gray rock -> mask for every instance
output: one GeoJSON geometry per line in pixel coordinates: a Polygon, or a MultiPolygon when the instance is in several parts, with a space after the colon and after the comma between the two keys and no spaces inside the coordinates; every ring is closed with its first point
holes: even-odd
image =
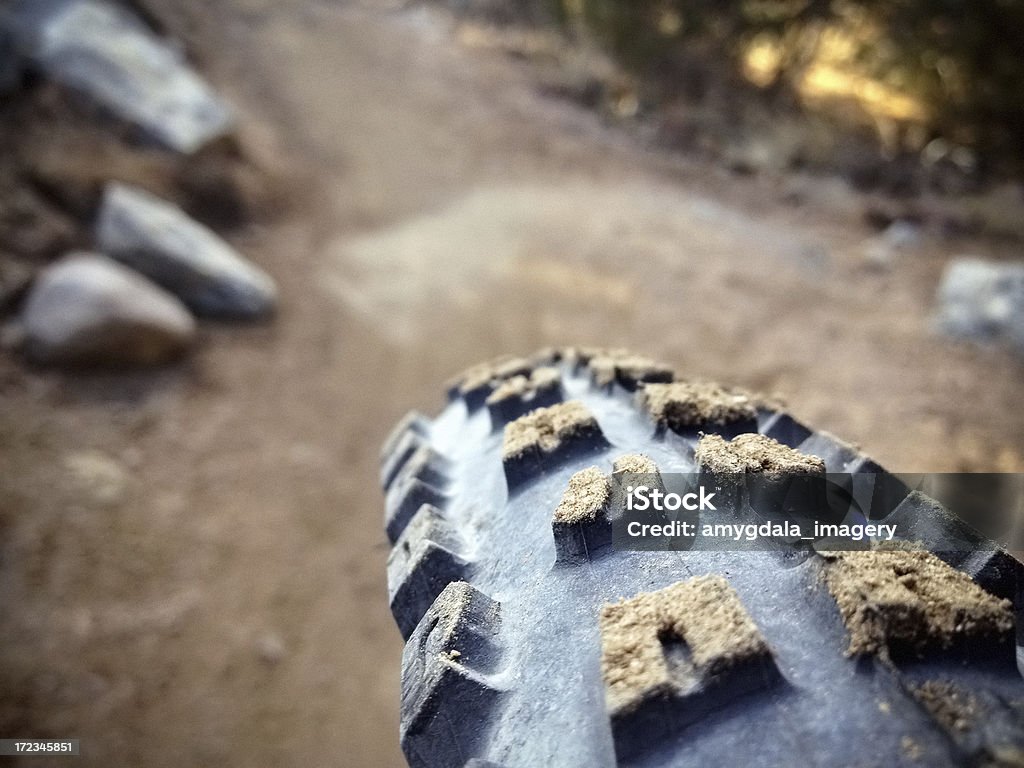
{"type": "Polygon", "coordinates": [[[913,222],[904,220],[897,220],[888,226],[882,235],[882,239],[889,247],[899,250],[911,250],[918,247],[921,242],[921,227],[913,222]]]}
{"type": "Polygon", "coordinates": [[[22,319],[25,354],[35,362],[63,365],[132,365],[161,363],[179,356],[187,349],[195,334],[195,321],[180,301],[149,281],[106,257],[87,253],[73,253],[45,269],[36,280],[27,300],[22,319]]]}
{"type": "Polygon", "coordinates": [[[233,120],[230,110],[185,62],[180,52],[155,36],[130,12],[101,0],[17,0],[11,16],[19,46],[31,64],[59,83],[83,93],[119,117],[137,126],[153,140],[178,152],[192,153],[213,139],[230,132],[233,120]]]}
{"type": "Polygon", "coordinates": [[[974,258],[961,257],[953,260],[946,268],[939,290],[936,323],[939,330],[949,335],[979,341],[1007,341],[1019,352],[1024,354],[1024,263],[1020,262],[1005,264],[974,258]]]}
{"type": "Polygon", "coordinates": [[[277,291],[274,281],[264,272],[247,261],[213,232],[190,218],[178,208],[140,189],[116,183],[107,186],[97,222],[96,238],[98,246],[103,252],[137,270],[177,295],[198,314],[226,318],[253,319],[273,313],[277,291]]]}
{"type": "Polygon", "coordinates": [[[911,222],[903,220],[896,220],[886,228],[884,232],[877,236],[869,239],[862,245],[862,254],[864,265],[870,269],[883,271],[891,268],[895,262],[899,254],[912,251],[921,245],[921,227],[911,222]]]}

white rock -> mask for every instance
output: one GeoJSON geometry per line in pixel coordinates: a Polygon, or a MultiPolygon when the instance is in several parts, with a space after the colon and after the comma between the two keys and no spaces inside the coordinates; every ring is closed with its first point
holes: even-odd
{"type": "Polygon", "coordinates": [[[255,642],[255,648],[258,655],[264,662],[271,665],[275,665],[282,661],[287,655],[287,648],[282,638],[276,632],[267,632],[258,637],[255,642]]]}
{"type": "Polygon", "coordinates": [[[230,110],[185,62],[180,52],[155,36],[130,12],[101,0],[19,0],[14,7],[12,18],[20,47],[31,63],[55,81],[85,94],[119,117],[139,127],[156,142],[183,153],[192,153],[213,139],[230,132],[233,120],[230,110]]]}
{"type": "Polygon", "coordinates": [[[974,258],[962,257],[953,260],[947,267],[939,289],[936,325],[941,331],[950,335],[981,341],[1007,341],[1024,354],[1024,262],[1000,263],[974,258]]]}
{"type": "Polygon", "coordinates": [[[882,238],[887,245],[898,250],[911,250],[918,247],[921,242],[921,230],[920,226],[912,222],[904,220],[896,220],[882,233],[882,238]]]}
{"type": "Polygon", "coordinates": [[[103,252],[139,271],[175,294],[198,314],[217,317],[250,319],[269,315],[275,309],[277,293],[275,282],[264,272],[246,260],[213,232],[189,217],[177,207],[138,188],[112,182],[106,188],[96,228],[97,245],[103,252]]]}
{"type": "Polygon", "coordinates": [[[870,238],[862,244],[861,252],[865,266],[875,270],[887,270],[893,266],[899,254],[915,250],[921,243],[921,230],[919,226],[911,222],[903,220],[896,220],[885,231],[876,237],[870,238]]]}
{"type": "Polygon", "coordinates": [[[185,351],[195,336],[195,322],[187,310],[176,298],[137,274],[109,259],[95,254],[75,253],[48,267],[38,277],[27,299],[22,318],[25,353],[33,361],[49,364],[84,365],[155,364],[175,358],[185,351]]]}
{"type": "Polygon", "coordinates": [[[71,453],[65,456],[63,463],[75,483],[84,493],[87,498],[98,506],[108,507],[115,505],[123,500],[128,480],[128,474],[123,465],[103,452],[91,449],[71,453]]]}

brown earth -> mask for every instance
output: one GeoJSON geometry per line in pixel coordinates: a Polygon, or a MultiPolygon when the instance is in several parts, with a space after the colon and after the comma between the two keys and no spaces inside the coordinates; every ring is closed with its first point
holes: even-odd
{"type": "Polygon", "coordinates": [[[943,263],[950,254],[1013,255],[1006,245],[931,238],[884,271],[864,267],[864,201],[837,182],[793,176],[747,178],[659,153],[568,103],[540,94],[530,65],[489,50],[456,45],[449,20],[432,10],[385,0],[340,4],[312,1],[145,2],[182,36],[208,75],[239,108],[245,145],[263,165],[285,173],[291,214],[232,236],[236,245],[275,276],[282,287],[281,315],[265,328],[206,325],[199,351],[186,365],[148,373],[67,375],[28,369],[11,357],[0,358],[0,734],[82,739],[82,766],[398,765],[397,714],[400,641],[386,607],[380,495],[376,487],[378,445],[393,421],[409,407],[436,408],[447,377],[479,359],[566,343],[628,347],[674,364],[688,375],[785,395],[797,416],[861,445],[884,464],[898,470],[1020,470],[1024,464],[1021,365],[997,350],[976,350],[937,339],[928,331],[931,301],[943,263]]]}

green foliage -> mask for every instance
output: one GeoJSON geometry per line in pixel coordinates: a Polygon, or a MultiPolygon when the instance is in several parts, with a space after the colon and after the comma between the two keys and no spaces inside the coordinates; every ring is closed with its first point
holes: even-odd
{"type": "Polygon", "coordinates": [[[740,0],[578,0],[561,4],[627,66],[656,88],[671,88],[673,81],[690,76],[696,63],[736,85],[745,43],[765,34],[783,45],[777,88],[792,90],[814,55],[821,32],[827,27],[849,28],[855,22],[872,33],[861,38],[853,61],[860,73],[917,98],[928,108],[927,132],[994,156],[1013,157],[1024,141],[1024,0],[740,0]]]}

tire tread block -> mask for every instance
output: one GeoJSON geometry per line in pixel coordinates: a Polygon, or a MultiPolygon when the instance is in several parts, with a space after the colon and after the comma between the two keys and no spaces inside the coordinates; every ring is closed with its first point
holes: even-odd
{"type": "Polygon", "coordinates": [[[489,682],[488,674],[499,665],[501,654],[497,642],[500,629],[500,605],[465,582],[454,582],[444,589],[415,629],[403,653],[401,716],[401,745],[412,767],[462,764],[470,756],[482,754],[485,750],[489,715],[501,696],[500,689],[489,682]]]}
{"type": "Polygon", "coordinates": [[[404,639],[408,639],[418,623],[447,585],[466,578],[471,563],[460,553],[460,539],[437,508],[425,503],[417,512],[392,549],[387,564],[388,586],[390,607],[404,639]]]}
{"type": "Polygon", "coordinates": [[[719,576],[705,576],[682,581],[653,593],[641,593],[621,603],[604,605],[601,614],[602,666],[606,705],[610,717],[616,754],[620,760],[628,759],[676,734],[680,729],[754,691],[770,688],[781,680],[767,642],[726,579],[719,576]]]}

